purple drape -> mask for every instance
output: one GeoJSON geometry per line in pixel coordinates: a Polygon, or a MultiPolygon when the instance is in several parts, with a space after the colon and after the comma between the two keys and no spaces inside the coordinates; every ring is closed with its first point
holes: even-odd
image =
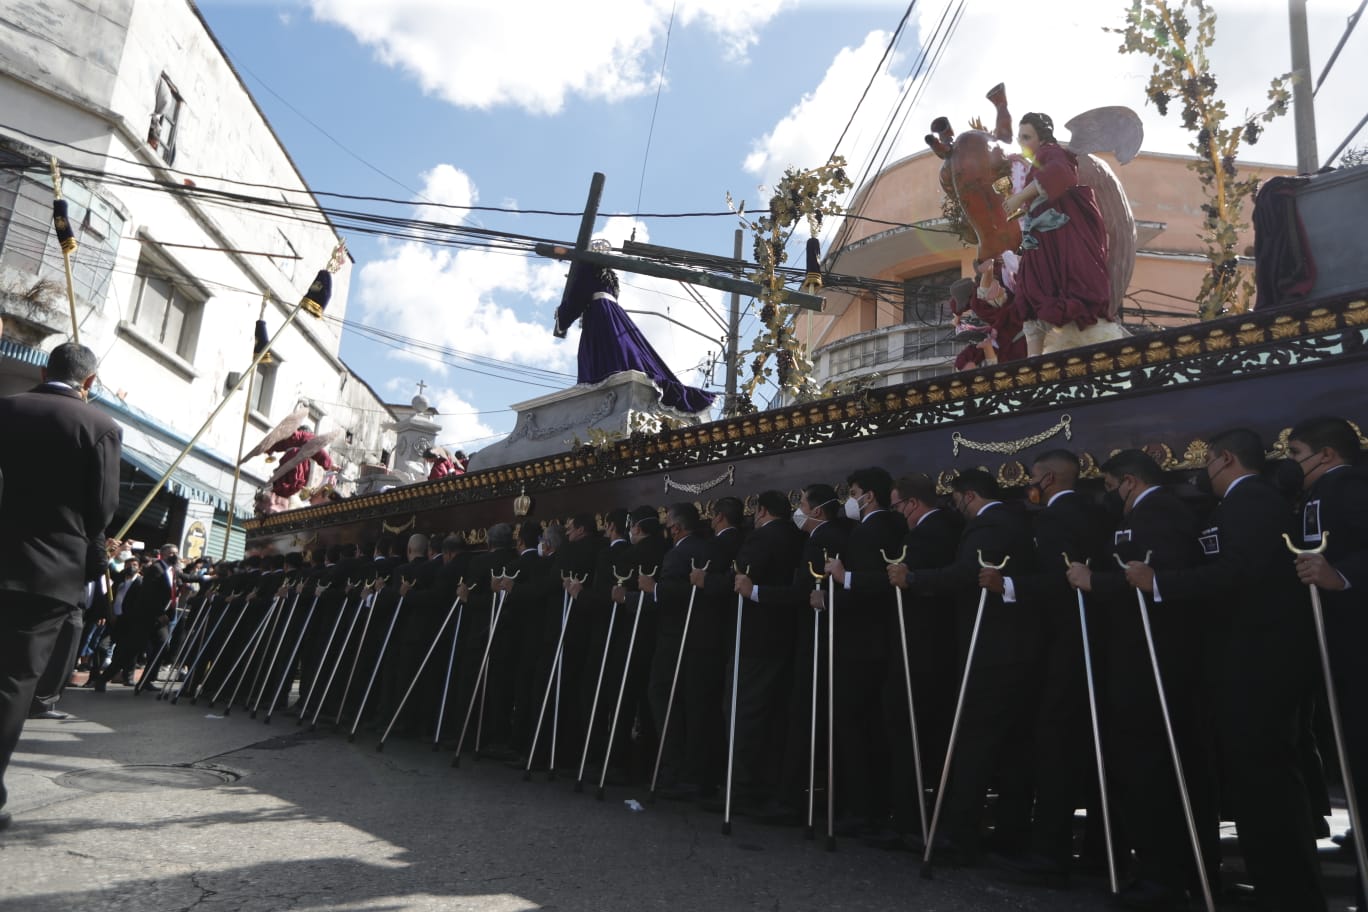
{"type": "Polygon", "coordinates": [[[611,271],[594,266],[573,264],[565,293],[556,313],[556,336],[563,337],[576,319],[582,320],[578,357],[578,382],[584,384],[597,383],[621,371],[638,370],[650,377],[661,388],[661,401],[665,405],[687,413],[701,412],[711,405],[714,395],[703,390],[685,385],[674,375],[629,316],[616,301],[617,280],[611,271]]]}

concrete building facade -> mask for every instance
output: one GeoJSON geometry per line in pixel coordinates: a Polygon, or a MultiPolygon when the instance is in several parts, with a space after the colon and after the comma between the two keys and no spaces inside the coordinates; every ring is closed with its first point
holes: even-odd
{"type": "MultiPolygon", "coordinates": [[[[99,355],[102,391],[93,399],[125,427],[125,494],[115,525],[120,525],[252,361],[254,324],[260,315],[275,334],[340,241],[295,165],[191,1],[185,0],[26,0],[9,5],[0,25],[0,233],[0,395],[33,386],[48,350],[72,335],[61,254],[53,231],[50,156],[63,168],[62,188],[80,247],[72,258],[79,338],[99,355]],[[247,194],[272,205],[228,198],[227,193],[247,194]]],[[[336,487],[346,494],[360,466],[393,445],[384,428],[395,419],[377,395],[337,357],[351,271],[346,264],[335,276],[331,301],[322,320],[301,314],[275,342],[273,363],[260,368],[252,382],[251,409],[246,410],[246,386],[234,395],[132,533],[137,538],[187,543],[192,529],[211,557],[221,556],[239,438],[249,447],[300,405],[316,430],[340,432],[332,451],[341,468],[336,487]]],[[[273,467],[259,457],[245,464],[235,504],[238,519],[249,515],[255,490],[268,482],[273,467]]],[[[226,553],[242,550],[236,532],[226,553]]]]}

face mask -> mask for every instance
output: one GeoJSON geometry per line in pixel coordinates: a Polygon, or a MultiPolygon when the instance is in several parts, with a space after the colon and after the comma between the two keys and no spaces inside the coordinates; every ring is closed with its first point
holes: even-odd
{"type": "Polygon", "coordinates": [[[847,518],[853,521],[857,521],[861,520],[860,502],[863,498],[848,497],[844,505],[844,511],[847,518]]]}
{"type": "Polygon", "coordinates": [[[539,542],[537,548],[537,552],[539,557],[546,557],[548,552],[547,547],[545,542],[539,542]]]}
{"type": "Polygon", "coordinates": [[[1104,505],[1108,511],[1119,516],[1124,511],[1125,499],[1119,488],[1113,490],[1105,491],[1103,498],[1104,505]]]}
{"type": "Polygon", "coordinates": [[[1295,496],[1301,492],[1305,483],[1305,473],[1302,464],[1294,458],[1287,458],[1276,462],[1273,479],[1277,488],[1286,496],[1295,496]]]}
{"type": "Polygon", "coordinates": [[[799,530],[803,530],[809,518],[807,514],[800,508],[794,510],[792,518],[794,523],[799,530]]]}
{"type": "Polygon", "coordinates": [[[1045,502],[1044,492],[1040,485],[1032,483],[1027,485],[1026,490],[1026,497],[1029,503],[1033,505],[1040,505],[1045,502]]]}
{"type": "Polygon", "coordinates": [[[1193,482],[1200,493],[1210,496],[1214,496],[1214,486],[1210,474],[1204,469],[1197,472],[1193,482]]]}

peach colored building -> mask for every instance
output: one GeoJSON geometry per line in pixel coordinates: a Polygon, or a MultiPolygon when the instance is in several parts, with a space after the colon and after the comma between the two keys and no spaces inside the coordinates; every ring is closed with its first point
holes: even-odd
{"type": "MultiPolygon", "coordinates": [[[[826,266],[831,272],[903,283],[902,297],[827,290],[824,313],[799,316],[797,329],[812,355],[817,383],[854,381],[864,385],[883,386],[950,371],[963,343],[953,337],[949,320],[948,285],[972,272],[973,251],[950,229],[942,213],[942,193],[939,181],[940,160],[928,149],[895,162],[858,190],[849,209],[868,220],[847,220],[831,245],[826,266]]],[[[1204,195],[1196,174],[1188,167],[1194,156],[1142,152],[1124,166],[1103,155],[1124,186],[1137,224],[1137,257],[1121,319],[1132,332],[1196,321],[1195,298],[1208,267],[1200,237],[1204,195]]],[[[1262,178],[1295,173],[1295,168],[1240,162],[1241,177],[1253,173],[1262,178]]],[[[1252,228],[1243,237],[1245,253],[1252,253],[1252,228]]]]}

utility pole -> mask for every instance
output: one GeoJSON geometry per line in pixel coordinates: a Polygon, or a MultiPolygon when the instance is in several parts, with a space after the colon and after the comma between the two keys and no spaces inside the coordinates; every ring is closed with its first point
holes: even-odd
{"type": "MultiPolygon", "coordinates": [[[[724,418],[735,414],[738,378],[739,340],[739,332],[741,297],[739,292],[733,291],[731,295],[727,342],[725,351],[726,371],[724,410],[724,418]]],[[[742,229],[736,229],[734,237],[734,259],[739,261],[742,255],[743,233],[742,229]]]]}
{"type": "Polygon", "coordinates": [[[1311,174],[1319,169],[1313,96],[1314,92],[1310,61],[1306,0],[1289,0],[1289,14],[1293,87],[1293,109],[1297,156],[1298,174],[1311,174]]]}

